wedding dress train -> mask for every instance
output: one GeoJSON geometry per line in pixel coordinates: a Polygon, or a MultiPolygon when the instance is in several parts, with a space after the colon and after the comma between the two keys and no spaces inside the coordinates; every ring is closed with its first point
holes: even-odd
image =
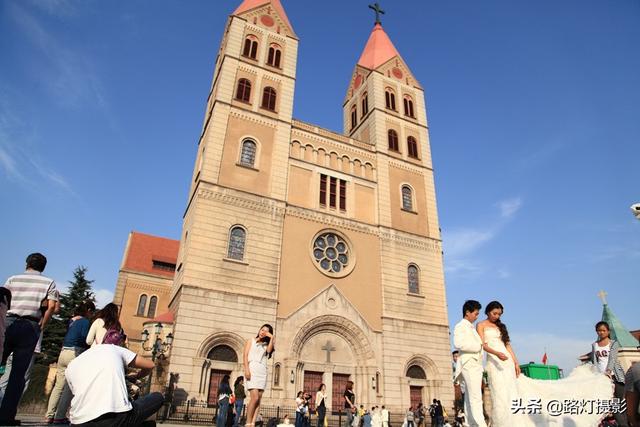
{"type": "Polygon", "coordinates": [[[491,418],[491,427],[597,427],[604,414],[601,407],[613,399],[613,386],[611,381],[606,375],[599,373],[591,364],[576,367],[569,376],[560,380],[534,380],[522,375],[516,378],[514,363],[501,339],[499,328],[485,328],[485,341],[491,349],[504,353],[510,358],[505,361],[500,360],[497,356],[487,353],[487,370],[492,403],[491,418]]]}

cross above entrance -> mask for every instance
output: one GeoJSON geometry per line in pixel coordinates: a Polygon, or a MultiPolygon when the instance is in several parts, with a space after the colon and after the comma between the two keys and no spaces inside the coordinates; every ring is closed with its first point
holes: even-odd
{"type": "Polygon", "coordinates": [[[326,363],[331,363],[331,352],[335,351],[336,350],[334,346],[333,348],[331,341],[329,340],[327,340],[326,344],[322,347],[321,348],[321,349],[326,351],[326,363]]]}
{"type": "Polygon", "coordinates": [[[606,297],[608,294],[606,291],[602,290],[596,295],[602,300],[603,304],[603,305],[607,305],[606,297]]]}
{"type": "Polygon", "coordinates": [[[381,14],[385,14],[385,12],[381,9],[379,4],[377,2],[372,5],[369,5],[368,7],[376,12],[376,19],[375,24],[381,24],[380,17],[381,14]]]}

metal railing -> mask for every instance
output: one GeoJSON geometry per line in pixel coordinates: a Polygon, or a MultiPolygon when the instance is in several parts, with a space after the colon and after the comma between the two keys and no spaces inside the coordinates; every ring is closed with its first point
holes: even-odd
{"type": "MultiPolygon", "coordinates": [[[[215,425],[218,413],[218,405],[210,405],[202,403],[188,401],[179,405],[167,404],[160,410],[157,419],[160,422],[215,425]]],[[[274,427],[282,423],[285,415],[289,418],[291,427],[294,427],[296,407],[292,405],[261,405],[259,411],[260,417],[256,423],[256,427],[274,427]]],[[[327,427],[347,427],[347,415],[343,409],[336,411],[326,411],[327,427]]],[[[403,420],[403,415],[390,413],[390,427],[401,427],[403,420]]],[[[312,411],[305,426],[316,427],[318,420],[317,415],[312,411]]],[[[243,408],[239,426],[245,426],[246,404],[243,408]]],[[[229,415],[226,426],[221,427],[232,427],[233,417],[229,415]]],[[[231,404],[228,412],[233,413],[231,404]]]]}

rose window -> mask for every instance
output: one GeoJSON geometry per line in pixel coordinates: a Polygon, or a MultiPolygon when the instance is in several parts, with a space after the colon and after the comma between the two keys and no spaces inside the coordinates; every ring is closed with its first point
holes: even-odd
{"type": "Polygon", "coordinates": [[[333,233],[325,233],[316,237],[313,246],[313,253],[314,259],[320,268],[326,272],[334,274],[339,274],[349,267],[350,257],[349,248],[346,241],[339,236],[333,233]]]}

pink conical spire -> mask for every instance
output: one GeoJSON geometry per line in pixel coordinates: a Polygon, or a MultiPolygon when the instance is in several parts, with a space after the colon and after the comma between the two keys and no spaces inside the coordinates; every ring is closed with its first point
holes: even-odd
{"type": "Polygon", "coordinates": [[[363,52],[358,62],[359,65],[369,69],[374,70],[396,56],[400,56],[398,52],[380,24],[376,23],[363,52]]]}
{"type": "Polygon", "coordinates": [[[293,28],[281,3],[280,0],[243,0],[239,7],[234,11],[233,15],[239,15],[244,12],[251,10],[264,5],[269,4],[275,9],[278,14],[285,22],[289,28],[293,31],[293,28]]]}

